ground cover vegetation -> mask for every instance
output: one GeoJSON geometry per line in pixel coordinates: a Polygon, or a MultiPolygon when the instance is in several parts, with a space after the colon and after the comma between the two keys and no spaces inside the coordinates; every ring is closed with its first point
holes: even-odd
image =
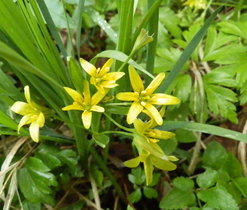
{"type": "Polygon", "coordinates": [[[0,2],[0,192],[0,205],[3,210],[14,209],[34,210],[47,209],[68,209],[72,210],[87,209],[151,209],[228,210],[247,209],[247,164],[246,159],[247,127],[247,61],[247,3],[243,0],[173,0],[52,0],[5,0],[0,2]]]}

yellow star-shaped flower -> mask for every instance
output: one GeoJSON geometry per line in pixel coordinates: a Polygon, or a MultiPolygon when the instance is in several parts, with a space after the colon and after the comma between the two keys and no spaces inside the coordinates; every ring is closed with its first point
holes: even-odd
{"type": "Polygon", "coordinates": [[[100,106],[97,105],[103,98],[105,95],[98,91],[91,97],[90,93],[89,84],[85,79],[84,84],[83,94],[81,94],[75,90],[71,89],[72,88],[64,87],[64,88],[74,101],[72,105],[67,106],[61,109],[64,111],[75,110],[79,110],[83,111],[82,116],[82,120],[83,124],[86,129],[89,129],[91,125],[92,116],[92,112],[104,112],[104,108],[100,106]]]}
{"type": "Polygon", "coordinates": [[[145,123],[141,120],[140,119],[136,119],[134,122],[134,126],[137,133],[142,136],[149,142],[155,143],[160,141],[158,140],[164,140],[169,139],[174,137],[175,135],[174,133],[157,129],[152,129],[157,126],[156,123],[154,123],[153,119],[152,119],[145,123]]]}
{"type": "Polygon", "coordinates": [[[188,5],[189,7],[193,7],[197,9],[205,9],[206,7],[206,0],[186,0],[184,3],[184,5],[188,5]]]}
{"type": "Polygon", "coordinates": [[[24,89],[24,93],[27,103],[19,101],[15,102],[11,107],[10,109],[14,112],[23,116],[18,125],[18,133],[20,129],[20,128],[26,124],[30,124],[29,131],[31,137],[33,141],[38,142],[39,140],[39,128],[43,127],[45,122],[45,113],[48,113],[49,111],[48,109],[37,104],[31,100],[29,86],[25,86],[24,89]]]}
{"type": "Polygon", "coordinates": [[[153,105],[172,105],[180,103],[179,99],[173,96],[161,93],[154,93],[154,91],[158,88],[165,77],[165,73],[159,73],[148,86],[145,90],[143,84],[143,83],[140,77],[136,71],[132,66],[129,66],[129,74],[131,85],[134,91],[135,92],[122,92],[117,94],[117,99],[125,101],[133,101],[133,102],[128,112],[127,117],[127,122],[128,124],[132,124],[140,113],[146,110],[149,112],[158,125],[160,125],[164,122],[159,112],[155,106],[153,105]]]}
{"type": "Polygon", "coordinates": [[[81,58],[80,61],[82,68],[91,76],[90,81],[90,83],[94,85],[97,89],[99,91],[103,94],[107,92],[110,88],[113,88],[117,86],[116,81],[122,77],[125,73],[121,72],[109,72],[110,70],[110,68],[114,60],[112,58],[107,61],[103,66],[102,68],[97,68],[93,65],[85,60],[81,58]]]}

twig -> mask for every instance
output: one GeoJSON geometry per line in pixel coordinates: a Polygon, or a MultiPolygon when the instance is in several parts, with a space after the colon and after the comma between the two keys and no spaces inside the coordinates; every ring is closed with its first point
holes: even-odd
{"type": "Polygon", "coordinates": [[[97,209],[97,207],[93,202],[83,195],[76,190],[77,189],[72,188],[72,192],[73,190],[78,196],[80,200],[84,200],[85,201],[87,205],[91,206],[96,209],[97,209]]]}
{"type": "MultiPolygon", "coordinates": [[[[246,155],[246,144],[244,142],[240,142],[238,146],[238,154],[240,161],[242,165],[243,171],[245,176],[247,176],[247,170],[246,155]]],[[[247,122],[246,120],[242,133],[247,134],[247,122]]]]}
{"type": "Polygon", "coordinates": [[[91,184],[93,194],[96,205],[96,209],[98,210],[102,210],[100,202],[100,198],[98,192],[96,183],[93,177],[90,172],[88,173],[90,173],[89,176],[91,184]]]}
{"type": "MultiPolygon", "coordinates": [[[[192,67],[191,69],[195,76],[195,82],[199,83],[198,84],[200,96],[201,103],[200,104],[200,113],[199,120],[201,124],[203,121],[204,102],[204,90],[203,83],[201,75],[194,62],[192,62],[192,67]]],[[[202,144],[201,139],[201,133],[198,133],[197,140],[195,146],[193,150],[193,152],[190,164],[189,163],[188,172],[189,174],[193,174],[197,164],[202,144]]]]}

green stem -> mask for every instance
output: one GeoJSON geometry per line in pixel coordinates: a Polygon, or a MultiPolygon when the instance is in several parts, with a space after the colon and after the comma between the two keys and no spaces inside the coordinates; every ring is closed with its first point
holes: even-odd
{"type": "Polygon", "coordinates": [[[111,116],[105,113],[103,114],[113,123],[120,128],[126,131],[131,132],[134,130],[132,129],[131,129],[121,125],[114,120],[114,119],[110,117],[111,116]]]}
{"type": "MultiPolygon", "coordinates": [[[[159,15],[159,7],[157,6],[154,11],[150,19],[148,27],[149,34],[153,34],[153,41],[150,43],[149,44],[147,50],[147,60],[146,69],[152,74],[153,74],[154,64],[156,52],[157,39],[158,35],[158,31],[159,15]]],[[[148,0],[148,8],[150,8],[151,9],[153,5],[154,5],[156,1],[154,0],[148,0]]],[[[151,81],[150,76],[149,78],[146,74],[145,77],[145,78],[148,84],[151,81]]]]}
{"type": "Polygon", "coordinates": [[[128,136],[133,136],[133,134],[131,133],[120,131],[103,131],[105,132],[101,132],[101,134],[120,134],[128,136]]]}
{"type": "Polygon", "coordinates": [[[123,64],[122,62],[122,64],[117,71],[118,72],[122,71],[125,66],[130,60],[132,58],[136,51],[134,50],[133,49],[127,58],[123,64]]]}

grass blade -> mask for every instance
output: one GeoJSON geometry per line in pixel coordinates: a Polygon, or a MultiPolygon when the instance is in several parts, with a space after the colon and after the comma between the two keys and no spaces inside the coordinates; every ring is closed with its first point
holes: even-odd
{"type": "Polygon", "coordinates": [[[59,48],[64,57],[67,57],[67,54],[63,44],[59,33],[54,23],[47,7],[44,1],[42,0],[37,0],[37,2],[45,20],[49,29],[59,48]]]}
{"type": "Polygon", "coordinates": [[[81,39],[81,31],[82,19],[82,15],[84,8],[85,0],[79,0],[79,2],[75,15],[75,19],[77,20],[76,23],[76,42],[77,56],[80,57],[80,53],[81,39]]]}
{"type": "Polygon", "coordinates": [[[180,128],[188,130],[193,131],[204,133],[206,133],[219,136],[226,138],[228,138],[239,141],[247,143],[247,135],[236,131],[234,131],[220,127],[212,125],[210,125],[199,123],[192,122],[176,121],[165,121],[164,125],[159,127],[165,130],[174,130],[180,128]]]}

